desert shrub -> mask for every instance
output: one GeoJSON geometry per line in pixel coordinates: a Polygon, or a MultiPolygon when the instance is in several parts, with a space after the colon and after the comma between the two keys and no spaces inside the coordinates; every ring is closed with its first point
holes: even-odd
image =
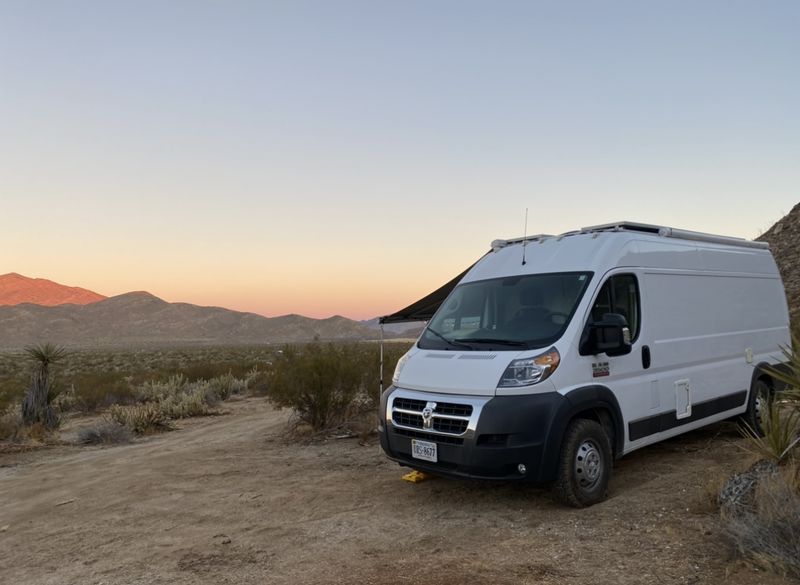
{"type": "Polygon", "coordinates": [[[788,466],[779,473],[767,474],[758,482],[752,504],[736,514],[722,516],[725,529],[741,555],[757,566],[786,575],[800,577],[800,495],[798,491],[798,477],[796,468],[788,466]]]}
{"type": "Polygon", "coordinates": [[[72,385],[67,389],[59,392],[52,402],[52,406],[57,413],[64,413],[75,409],[76,405],[76,398],[75,389],[72,385]]]}
{"type": "Polygon", "coordinates": [[[247,385],[246,381],[235,377],[230,371],[207,381],[210,391],[220,400],[227,400],[232,394],[239,394],[243,392],[247,389],[247,385]]]}
{"type": "Polygon", "coordinates": [[[208,415],[211,411],[207,398],[207,384],[200,384],[192,388],[188,388],[183,391],[167,396],[155,404],[155,405],[166,418],[173,419],[190,418],[188,417],[208,415]]]}
{"type": "MultiPolygon", "coordinates": [[[[342,424],[357,415],[366,415],[371,418],[375,415],[379,396],[380,364],[380,346],[371,343],[325,344],[316,342],[303,346],[285,346],[261,381],[268,397],[279,407],[293,408],[298,422],[307,424],[316,431],[342,424]]],[[[384,356],[384,387],[391,383],[391,374],[398,359],[408,348],[408,344],[386,344],[384,356]]]]}
{"type": "Polygon", "coordinates": [[[122,406],[123,405],[112,405],[109,410],[108,414],[111,420],[130,429],[137,434],[148,434],[168,430],[171,428],[168,418],[158,404],[154,403],[139,404],[122,406]]]}
{"type": "Polygon", "coordinates": [[[187,379],[181,374],[177,374],[169,377],[166,381],[147,381],[137,387],[136,392],[137,398],[143,402],[160,401],[177,394],[181,392],[187,383],[187,379]]]}
{"type": "MultiPolygon", "coordinates": [[[[257,366],[255,366],[245,374],[245,384],[249,393],[258,396],[266,396],[269,388],[269,372],[261,369],[257,366]]],[[[271,367],[272,363],[270,362],[267,366],[271,367]]]]}
{"type": "MultiPolygon", "coordinates": [[[[377,412],[380,374],[380,346],[371,343],[325,344],[316,342],[303,346],[286,346],[274,361],[265,377],[266,394],[274,404],[282,408],[293,408],[297,422],[309,425],[315,432],[345,423],[357,416],[373,419],[377,412]]],[[[391,383],[391,375],[398,359],[408,348],[408,344],[386,344],[384,356],[384,387],[391,383]]]]}
{"type": "Polygon", "coordinates": [[[13,441],[18,439],[22,436],[23,422],[19,406],[11,405],[4,409],[0,416],[0,440],[7,441],[13,441]]]}
{"type": "Polygon", "coordinates": [[[29,376],[22,371],[13,370],[0,378],[0,411],[4,411],[5,409],[14,405],[19,406],[24,396],[29,376]]]}
{"type": "Polygon", "coordinates": [[[353,401],[362,386],[363,373],[358,355],[353,345],[340,345],[314,343],[301,347],[287,345],[274,364],[270,378],[269,399],[279,407],[293,408],[299,422],[307,424],[314,430],[321,430],[345,421],[351,411],[353,401]]]}
{"type": "Polygon", "coordinates": [[[136,401],[136,394],[131,385],[130,377],[123,372],[113,371],[98,372],[81,372],[73,374],[69,377],[74,393],[74,409],[86,412],[93,412],[114,404],[130,404],[136,401]]]}
{"type": "Polygon", "coordinates": [[[91,426],[80,429],[78,433],[78,442],[85,444],[121,444],[130,442],[132,439],[132,434],[130,429],[117,422],[109,420],[103,420],[91,426]]]}

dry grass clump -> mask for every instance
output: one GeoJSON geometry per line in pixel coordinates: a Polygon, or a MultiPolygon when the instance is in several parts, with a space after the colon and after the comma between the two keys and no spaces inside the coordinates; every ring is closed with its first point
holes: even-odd
{"type": "Polygon", "coordinates": [[[207,415],[212,412],[208,399],[205,384],[201,384],[192,388],[187,388],[173,394],[167,396],[155,403],[167,419],[179,419],[207,415]]]}
{"type": "Polygon", "coordinates": [[[107,413],[111,420],[126,427],[135,433],[141,435],[170,430],[172,427],[167,417],[157,403],[146,403],[135,405],[112,405],[107,413]]]}
{"type": "Polygon", "coordinates": [[[212,414],[216,412],[214,408],[219,402],[247,389],[247,382],[237,378],[229,372],[208,380],[201,380],[190,382],[181,374],[174,375],[165,380],[145,382],[134,389],[134,395],[140,404],[125,406],[112,406],[110,414],[114,420],[128,427],[139,435],[169,428],[168,421],[212,414]]]}
{"type": "Polygon", "coordinates": [[[182,391],[188,382],[186,378],[181,374],[177,374],[169,377],[167,380],[159,380],[147,381],[143,383],[135,388],[135,395],[137,399],[143,402],[158,402],[175,395],[182,391]]]}
{"type": "Polygon", "coordinates": [[[248,389],[247,380],[237,379],[229,370],[229,372],[208,380],[209,390],[220,400],[228,400],[232,395],[244,393],[248,389]]]}
{"type": "Polygon", "coordinates": [[[800,577],[800,497],[797,468],[787,467],[778,472],[762,477],[756,486],[752,505],[735,515],[724,518],[725,529],[741,555],[757,566],[788,576],[800,577]]]}
{"type": "Polygon", "coordinates": [[[82,444],[122,444],[131,442],[132,438],[132,434],[129,428],[111,420],[103,420],[94,425],[80,429],[78,433],[78,442],[82,444]]]}
{"type": "MultiPolygon", "coordinates": [[[[753,429],[746,428],[747,448],[761,459],[747,471],[730,477],[720,494],[723,524],[731,540],[742,556],[758,566],[783,574],[800,578],[800,354],[784,348],[789,372],[772,371],[773,376],[786,384],[786,389],[772,397],[762,414],[761,424],[765,436],[761,436],[753,429]]],[[[796,338],[793,346],[799,347],[796,338]]]]}

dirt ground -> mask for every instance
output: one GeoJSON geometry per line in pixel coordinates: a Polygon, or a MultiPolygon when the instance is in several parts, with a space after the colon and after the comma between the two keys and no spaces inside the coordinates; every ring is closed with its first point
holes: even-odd
{"type": "Polygon", "coordinates": [[[715,583],[776,585],[787,581],[745,566],[734,558],[708,505],[709,484],[746,462],[734,425],[720,424],[635,453],[617,462],[609,501],[581,511],[556,505],[546,490],[524,485],[469,482],[434,478],[415,485],[401,480],[405,470],[385,459],[374,441],[364,446],[352,438],[309,444],[288,443],[285,439],[287,413],[273,410],[263,399],[250,398],[225,404],[228,414],[183,422],[178,430],[117,447],[62,446],[25,453],[0,455],[0,583],[69,585],[164,584],[421,584],[432,585],[489,584],[698,584],[715,583]]]}

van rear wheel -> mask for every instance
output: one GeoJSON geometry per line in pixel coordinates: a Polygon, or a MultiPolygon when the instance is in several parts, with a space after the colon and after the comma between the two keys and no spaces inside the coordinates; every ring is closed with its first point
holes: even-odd
{"type": "Polygon", "coordinates": [[[558,476],[554,486],[556,497],[566,505],[578,508],[589,506],[602,501],[606,498],[608,483],[610,479],[612,466],[612,452],[609,438],[601,424],[593,420],[585,419],[578,419],[571,422],[567,429],[562,444],[558,468],[558,476]]]}
{"type": "Polygon", "coordinates": [[[764,430],[762,422],[762,417],[769,407],[771,396],[771,389],[768,383],[762,379],[755,381],[749,397],[747,409],[745,413],[741,415],[740,420],[746,428],[754,432],[760,437],[764,437],[764,430]]]}

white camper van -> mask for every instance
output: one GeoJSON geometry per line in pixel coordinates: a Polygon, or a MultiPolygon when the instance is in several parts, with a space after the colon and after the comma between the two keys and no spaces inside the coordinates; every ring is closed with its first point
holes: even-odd
{"type": "Polygon", "coordinates": [[[760,430],[759,412],[775,385],[766,366],[779,364],[781,346],[790,344],[788,308],[781,280],[767,244],[658,226],[626,222],[590,227],[557,236],[534,236],[517,240],[493,242],[491,251],[445,287],[382,321],[426,320],[428,324],[414,346],[399,360],[391,384],[381,396],[380,442],[388,457],[406,466],[443,475],[488,479],[553,482],[559,497],[570,506],[585,506],[604,500],[614,459],[639,448],[736,415],[760,430]]]}

